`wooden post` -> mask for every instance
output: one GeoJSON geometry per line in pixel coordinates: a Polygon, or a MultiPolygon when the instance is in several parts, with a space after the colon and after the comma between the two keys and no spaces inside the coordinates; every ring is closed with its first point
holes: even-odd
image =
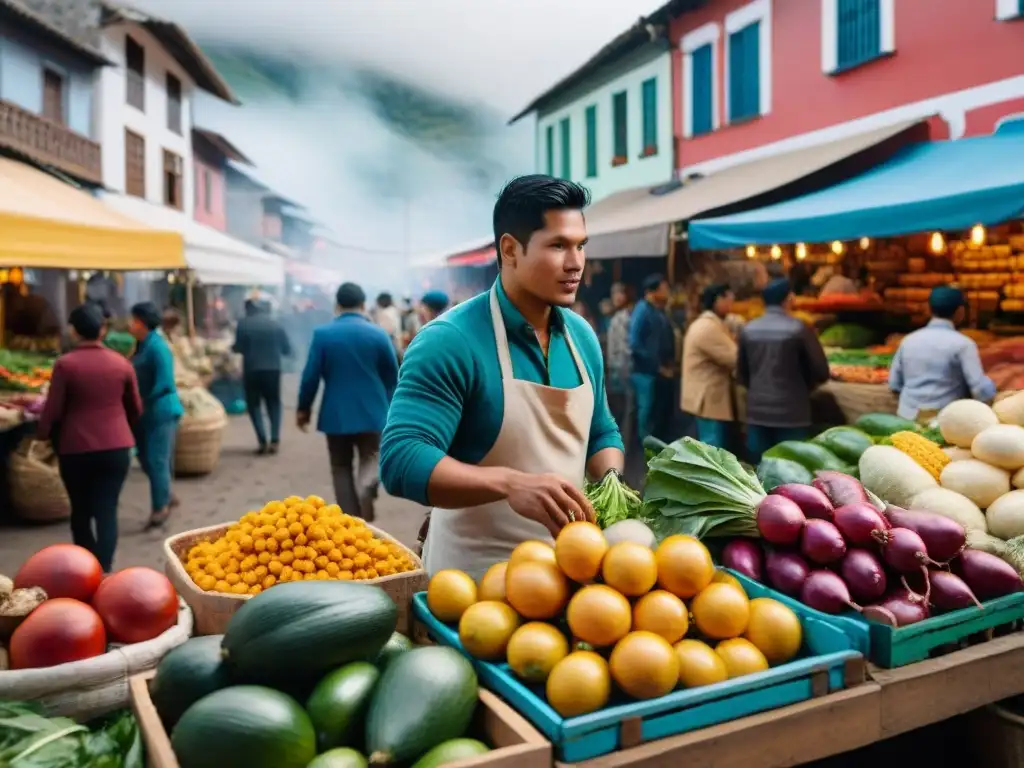
{"type": "Polygon", "coordinates": [[[194,285],[194,278],[192,270],[186,271],[186,304],[187,324],[188,332],[190,339],[194,339],[196,335],[194,312],[194,299],[193,295],[194,285]]]}
{"type": "Polygon", "coordinates": [[[675,284],[676,241],[675,232],[676,227],[674,222],[668,225],[667,269],[666,274],[670,288],[674,288],[675,284]]]}

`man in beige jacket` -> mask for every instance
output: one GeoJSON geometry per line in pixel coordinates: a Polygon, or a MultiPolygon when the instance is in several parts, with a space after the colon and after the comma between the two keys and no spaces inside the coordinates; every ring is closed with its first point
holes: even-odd
{"type": "Polygon", "coordinates": [[[706,287],[701,296],[702,314],[688,326],[684,341],[682,364],[682,389],[681,404],[682,410],[696,417],[698,437],[702,442],[721,448],[728,448],[734,415],[732,379],[737,360],[737,345],[724,320],[731,310],[734,296],[727,284],[717,284],[706,287]]]}

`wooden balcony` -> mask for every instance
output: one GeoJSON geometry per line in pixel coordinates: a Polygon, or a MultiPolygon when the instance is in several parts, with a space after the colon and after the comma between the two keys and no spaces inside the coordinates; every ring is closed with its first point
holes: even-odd
{"type": "Polygon", "coordinates": [[[33,161],[51,166],[79,180],[97,184],[102,184],[101,147],[99,143],[77,133],[65,126],[30,112],[10,102],[0,99],[0,146],[24,155],[33,161]]]}

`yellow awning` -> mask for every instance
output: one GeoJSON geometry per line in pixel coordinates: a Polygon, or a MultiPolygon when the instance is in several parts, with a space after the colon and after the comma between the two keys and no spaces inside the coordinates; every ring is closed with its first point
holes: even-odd
{"type": "Polygon", "coordinates": [[[153,229],[114,210],[95,197],[29,165],[0,157],[0,266],[16,266],[32,268],[132,270],[178,269],[186,267],[183,238],[180,233],[153,229]]]}

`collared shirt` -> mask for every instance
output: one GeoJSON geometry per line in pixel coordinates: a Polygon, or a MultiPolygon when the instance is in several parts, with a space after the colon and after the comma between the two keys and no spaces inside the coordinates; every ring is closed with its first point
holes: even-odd
{"type": "Polygon", "coordinates": [[[174,358],[167,343],[158,331],[151,331],[138,344],[132,362],[136,372],[139,392],[143,403],[143,413],[141,421],[144,425],[180,418],[184,412],[176,387],[174,358]]]}
{"type": "MultiPolygon", "coordinates": [[[[454,307],[422,328],[407,350],[382,438],[380,462],[381,479],[388,493],[428,504],[428,480],[438,462],[447,455],[465,463],[476,464],[487,455],[499,434],[504,414],[503,385],[490,311],[489,291],[454,307]]],[[[587,457],[607,447],[622,448],[621,435],[607,405],[602,355],[597,337],[585,320],[569,310],[552,308],[548,353],[546,359],[532,327],[506,296],[499,277],[496,283],[499,305],[507,333],[515,378],[562,389],[578,387],[583,382],[565,337],[568,328],[594,389],[594,408],[587,457]]]]}
{"type": "Polygon", "coordinates": [[[958,332],[951,321],[934,317],[925,327],[904,337],[891,363],[889,381],[890,389],[900,394],[898,414],[903,418],[916,419],[919,410],[939,410],[955,400],[971,397],[984,401],[991,401],[996,393],[995,384],[984,374],[976,342],[958,332]]]}
{"type": "Polygon", "coordinates": [[[629,333],[632,307],[625,307],[615,312],[611,319],[607,333],[607,355],[606,360],[609,373],[608,386],[610,390],[618,392],[626,391],[632,367],[632,356],[629,344],[629,333]]]}

